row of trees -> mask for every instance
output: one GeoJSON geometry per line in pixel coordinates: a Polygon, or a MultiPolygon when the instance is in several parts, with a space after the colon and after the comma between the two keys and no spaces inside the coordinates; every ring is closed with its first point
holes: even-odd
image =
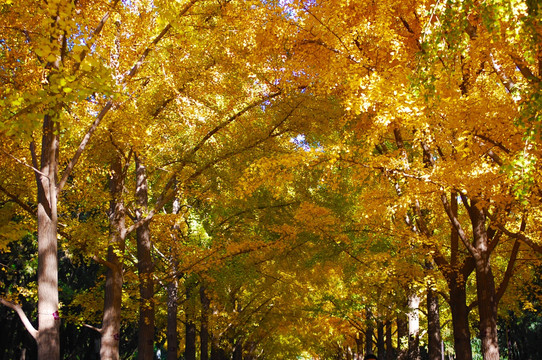
{"type": "Polygon", "coordinates": [[[449,339],[457,359],[473,359],[472,337],[479,336],[484,360],[500,359],[497,319],[538,305],[523,289],[535,295],[542,245],[539,240],[539,88],[542,77],[541,9],[537,1],[400,1],[356,3],[345,1],[118,1],[50,0],[38,5],[7,1],[0,5],[0,42],[2,198],[0,248],[4,251],[2,304],[15,311],[37,345],[38,359],[72,358],[78,348],[93,357],[93,330],[98,335],[100,359],[136,356],[150,360],[159,345],[167,349],[167,358],[237,359],[310,357],[349,358],[377,349],[381,358],[419,359],[421,318],[430,359],[442,359],[444,340],[449,339]],[[32,253],[35,235],[37,258],[32,253]],[[38,317],[37,328],[29,318],[38,317]]]}

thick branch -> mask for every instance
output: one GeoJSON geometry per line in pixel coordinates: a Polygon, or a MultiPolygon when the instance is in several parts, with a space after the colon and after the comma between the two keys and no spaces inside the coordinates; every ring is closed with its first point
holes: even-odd
{"type": "Polygon", "coordinates": [[[489,55],[491,62],[492,67],[495,72],[499,77],[500,80],[503,85],[509,93],[515,88],[515,84],[507,75],[502,69],[502,68],[497,62],[492,54],[490,53],[489,55]]]}
{"type": "Polygon", "coordinates": [[[517,67],[520,71],[523,76],[529,81],[533,83],[539,83],[541,80],[532,73],[532,72],[524,60],[517,56],[513,54],[509,54],[517,67]]]}
{"type": "Polygon", "coordinates": [[[478,252],[474,247],[468,240],[466,234],[462,228],[460,223],[456,216],[452,212],[450,204],[449,204],[445,193],[441,193],[441,200],[445,210],[452,225],[456,231],[459,237],[465,246],[473,256],[478,256],[478,252]]]}
{"type": "Polygon", "coordinates": [[[12,303],[2,298],[0,298],[0,303],[16,311],[20,318],[23,324],[32,337],[37,341],[38,332],[31,323],[30,321],[22,309],[20,305],[12,303]]]}
{"type": "Polygon", "coordinates": [[[105,116],[113,105],[113,101],[109,100],[102,109],[89,129],[83,138],[76,152],[72,158],[69,162],[64,171],[63,177],[58,185],[58,192],[61,192],[69,177],[73,169],[87,145],[91,137],[97,128],[101,121],[105,116]]]}
{"type": "Polygon", "coordinates": [[[494,140],[487,136],[483,134],[478,133],[474,133],[474,137],[476,137],[480,139],[490,143],[496,146],[506,153],[509,154],[512,152],[500,142],[494,140]]]}
{"type": "Polygon", "coordinates": [[[112,263],[96,255],[92,255],[92,259],[96,262],[107,267],[112,270],[116,270],[116,266],[112,263]]]}
{"type": "Polygon", "coordinates": [[[498,303],[504,294],[507,288],[513,273],[513,269],[519,252],[520,242],[517,238],[514,243],[513,248],[511,252],[505,273],[502,280],[496,293],[496,302],[498,303]]]}

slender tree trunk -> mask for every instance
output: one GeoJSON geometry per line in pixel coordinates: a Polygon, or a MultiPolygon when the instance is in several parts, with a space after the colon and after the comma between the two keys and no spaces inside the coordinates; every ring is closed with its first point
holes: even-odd
{"type": "Polygon", "coordinates": [[[466,286],[465,288],[466,279],[458,279],[458,275],[456,272],[448,282],[450,293],[450,307],[451,311],[454,340],[454,348],[457,359],[472,360],[472,356],[471,337],[468,319],[468,308],[466,304],[466,286]]]}
{"type": "Polygon", "coordinates": [[[195,285],[189,277],[185,282],[185,291],[186,295],[185,308],[185,349],[184,360],[196,360],[196,329],[194,309],[193,298],[193,294],[195,285]]]}
{"type": "Polygon", "coordinates": [[[201,309],[201,315],[200,338],[200,360],[209,360],[209,318],[210,304],[210,300],[205,292],[205,287],[203,282],[200,287],[200,300],[202,308],[201,309]]]}
{"type": "Polygon", "coordinates": [[[55,134],[55,122],[49,116],[45,116],[43,126],[41,162],[40,170],[41,174],[36,173],[38,196],[38,207],[37,211],[38,227],[38,331],[37,340],[39,360],[58,360],[60,356],[60,346],[58,312],[59,305],[58,288],[57,220],[57,194],[56,181],[58,157],[58,138],[55,134]]]}
{"type": "Polygon", "coordinates": [[[177,280],[174,276],[170,281],[167,286],[167,292],[168,296],[167,305],[167,345],[168,343],[167,352],[167,360],[177,360],[178,344],[179,343],[177,333],[177,320],[178,298],[178,284],[177,280]]]}
{"type": "MultiPolygon", "coordinates": [[[[151,253],[151,239],[148,221],[136,230],[137,246],[138,270],[140,298],[139,319],[138,344],[138,360],[152,360],[155,328],[154,322],[155,318],[154,307],[154,287],[153,272],[154,268],[151,253]]],[[[138,221],[144,218],[148,208],[148,198],[146,169],[140,158],[136,155],[135,159],[136,165],[136,202],[137,208],[136,213],[136,217],[138,221]]]]}
{"type": "MultiPolygon", "coordinates": [[[[459,257],[459,235],[455,227],[452,224],[450,237],[451,243],[451,254],[450,261],[451,269],[443,272],[448,285],[450,296],[450,305],[454,338],[454,348],[457,359],[472,360],[472,354],[471,337],[468,318],[469,312],[467,305],[466,284],[468,278],[474,269],[474,259],[471,257],[465,260],[464,264],[460,264],[459,257]]],[[[452,191],[451,196],[450,206],[452,217],[458,218],[458,194],[452,191]]]]}
{"type": "MultiPolygon", "coordinates": [[[[167,285],[167,341],[168,345],[167,350],[167,360],[178,360],[179,339],[178,341],[177,322],[178,298],[178,279],[177,268],[178,262],[175,256],[175,252],[171,251],[168,258],[171,269],[170,270],[170,279],[167,285]]],[[[173,207],[172,211],[174,214],[178,214],[181,208],[179,199],[175,199],[173,203],[173,207]]],[[[174,236],[174,241],[176,238],[174,234],[174,236]]],[[[176,227],[174,227],[175,231],[176,227]]]]}
{"type": "Polygon", "coordinates": [[[407,315],[408,319],[408,360],[420,360],[419,347],[419,313],[418,315],[419,309],[420,299],[415,292],[414,292],[409,295],[408,299],[408,303],[409,311],[407,315]]]}
{"type": "Polygon", "coordinates": [[[355,340],[356,342],[356,354],[357,358],[362,358],[363,350],[363,334],[360,332],[358,332],[355,340]]]}
{"type": "Polygon", "coordinates": [[[219,343],[219,339],[212,337],[211,346],[211,354],[210,359],[213,360],[226,360],[229,358],[228,357],[225,350],[221,347],[219,343]]]}
{"type": "Polygon", "coordinates": [[[242,359],[243,349],[243,342],[241,339],[237,339],[235,342],[234,348],[232,356],[232,360],[244,360],[242,359]]]}
{"type": "Polygon", "coordinates": [[[432,288],[432,284],[428,284],[427,297],[427,307],[428,329],[428,346],[429,360],[442,360],[442,350],[441,345],[442,341],[441,336],[440,322],[439,305],[438,297],[437,296],[432,288]]]}
{"type": "Polygon", "coordinates": [[[394,358],[393,340],[392,337],[392,321],[388,320],[386,323],[385,327],[386,333],[386,347],[385,356],[383,360],[393,360],[394,358]]]}
{"type": "Polygon", "coordinates": [[[120,156],[115,156],[112,162],[110,184],[111,200],[109,217],[110,229],[110,239],[107,257],[107,263],[108,269],[106,275],[104,309],[102,326],[100,356],[101,360],[119,360],[119,354],[120,329],[121,315],[122,292],[123,278],[123,267],[122,258],[125,248],[125,210],[122,195],[124,184],[124,178],[120,156]]]}
{"type": "Polygon", "coordinates": [[[383,358],[385,353],[385,346],[384,329],[384,325],[382,321],[378,319],[377,324],[377,353],[380,358],[383,358]]]}
{"type": "Polygon", "coordinates": [[[397,316],[397,351],[398,355],[397,360],[406,360],[408,355],[408,346],[406,347],[403,345],[407,344],[408,334],[408,324],[406,315],[400,312],[397,316]]]}
{"type": "Polygon", "coordinates": [[[367,306],[366,309],[366,317],[367,327],[365,335],[365,354],[372,353],[373,351],[373,345],[374,327],[373,322],[374,320],[372,312],[369,306],[367,306]]]}

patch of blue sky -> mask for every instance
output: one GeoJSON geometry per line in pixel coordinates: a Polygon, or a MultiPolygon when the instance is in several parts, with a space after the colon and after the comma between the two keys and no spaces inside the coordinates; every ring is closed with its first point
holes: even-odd
{"type": "Polygon", "coordinates": [[[290,138],[290,142],[294,143],[297,147],[304,150],[305,151],[310,151],[311,149],[311,147],[309,143],[308,143],[304,134],[299,134],[295,137],[290,138]]]}
{"type": "Polygon", "coordinates": [[[261,110],[264,111],[272,104],[270,100],[265,100],[260,106],[261,110]]]}

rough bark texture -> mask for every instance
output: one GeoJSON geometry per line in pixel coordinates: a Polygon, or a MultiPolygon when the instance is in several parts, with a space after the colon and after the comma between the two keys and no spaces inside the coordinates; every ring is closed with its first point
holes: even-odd
{"type": "MultiPolygon", "coordinates": [[[[138,360],[153,360],[153,350],[155,326],[154,295],[154,289],[153,272],[154,268],[151,253],[151,241],[149,224],[148,222],[137,228],[136,232],[137,246],[138,270],[140,299],[139,316],[138,349],[138,360]]],[[[136,206],[137,204],[136,217],[137,221],[143,219],[147,211],[148,205],[147,177],[145,167],[140,158],[136,157],[136,206]]]]}
{"type": "Polygon", "coordinates": [[[41,174],[36,173],[36,177],[38,192],[38,208],[37,212],[38,224],[38,334],[37,339],[39,360],[59,360],[60,354],[58,308],[59,303],[58,290],[58,266],[57,243],[57,195],[56,180],[58,156],[58,139],[55,133],[55,123],[49,116],[45,116],[43,126],[41,162],[40,170],[41,174]]]}
{"type": "Polygon", "coordinates": [[[124,252],[125,246],[125,209],[122,197],[124,182],[124,176],[122,172],[122,166],[120,158],[117,156],[113,159],[111,167],[110,190],[112,198],[110,205],[109,219],[110,229],[110,239],[107,257],[107,264],[108,268],[106,276],[103,319],[102,326],[100,356],[101,360],[119,360],[119,354],[120,329],[123,275],[123,266],[121,258],[124,252]]]}
{"type": "Polygon", "coordinates": [[[482,352],[484,356],[484,360],[499,360],[499,350],[497,332],[497,303],[495,297],[495,286],[494,279],[491,268],[488,261],[482,261],[477,262],[476,276],[477,282],[478,308],[480,317],[480,334],[482,342],[482,352]]]}

